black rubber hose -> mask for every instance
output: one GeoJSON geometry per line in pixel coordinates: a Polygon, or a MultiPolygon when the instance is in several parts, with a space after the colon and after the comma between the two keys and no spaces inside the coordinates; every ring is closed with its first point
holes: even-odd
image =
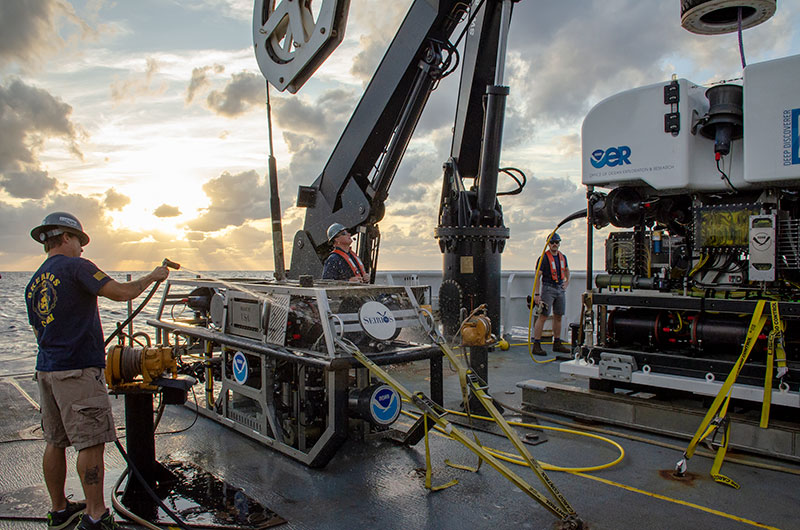
{"type": "Polygon", "coordinates": [[[140,472],[130,460],[128,454],[122,446],[119,440],[115,440],[115,444],[120,453],[128,465],[128,469],[132,472],[135,477],[151,497],[168,516],[183,530],[191,530],[194,528],[189,526],[177,516],[174,512],[169,509],[148,484],[140,472]]]}
{"type": "Polygon", "coordinates": [[[157,281],[150,292],[141,304],[137,307],[125,321],[118,325],[114,332],[111,333],[104,343],[104,348],[108,346],[111,341],[115,337],[123,330],[125,326],[133,320],[149,302],[162,282],[161,281],[157,281]]]}
{"type": "Polygon", "coordinates": [[[557,225],[556,230],[565,224],[573,220],[586,217],[588,212],[587,208],[577,211],[564,219],[557,225]]]}

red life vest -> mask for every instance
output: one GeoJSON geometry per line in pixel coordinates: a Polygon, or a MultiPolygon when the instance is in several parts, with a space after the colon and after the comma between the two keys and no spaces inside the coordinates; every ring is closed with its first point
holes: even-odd
{"type": "Polygon", "coordinates": [[[563,253],[559,253],[560,263],[560,279],[557,275],[555,258],[551,252],[548,249],[545,253],[549,261],[551,275],[553,282],[558,283],[566,279],[565,270],[567,268],[566,259],[563,253]]]}
{"type": "Polygon", "coordinates": [[[366,272],[362,262],[356,255],[349,252],[346,252],[340,249],[336,248],[332,251],[342,257],[352,270],[354,276],[366,276],[366,272]]]}

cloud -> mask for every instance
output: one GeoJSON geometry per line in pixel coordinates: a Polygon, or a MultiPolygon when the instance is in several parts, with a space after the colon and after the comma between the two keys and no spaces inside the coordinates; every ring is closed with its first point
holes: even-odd
{"type": "Polygon", "coordinates": [[[37,1],[0,1],[0,67],[13,61],[24,67],[38,67],[49,57],[66,47],[67,44],[58,31],[68,24],[79,29],[74,38],[83,39],[95,36],[97,32],[83,19],[76,14],[71,4],[64,0],[41,0],[37,1]]]}
{"type": "Polygon", "coordinates": [[[153,94],[158,94],[163,93],[166,89],[166,84],[156,88],[151,88],[152,81],[159,70],[159,63],[155,58],[149,57],[146,60],[146,65],[144,73],[144,77],[131,77],[125,80],[117,80],[111,83],[111,99],[116,104],[126,101],[135,101],[137,97],[153,94]]]}
{"type": "Polygon", "coordinates": [[[161,204],[154,212],[154,216],[161,218],[175,217],[181,215],[180,209],[176,206],[161,204]]]}
{"type": "Polygon", "coordinates": [[[273,110],[276,125],[283,131],[283,139],[288,148],[290,156],[288,176],[281,176],[281,197],[294,196],[297,184],[310,185],[322,171],[357,101],[357,95],[350,91],[336,89],[325,92],[314,100],[296,96],[274,99],[273,110]]]}
{"type": "Polygon", "coordinates": [[[190,82],[186,93],[185,100],[186,104],[190,104],[194,98],[201,90],[210,85],[210,82],[207,77],[208,72],[213,70],[214,73],[218,74],[224,72],[224,66],[218,64],[214,64],[216,65],[193,68],[190,82]]]}
{"type": "Polygon", "coordinates": [[[120,210],[130,203],[131,199],[127,196],[118,192],[112,187],[107,190],[104,197],[103,204],[108,210],[120,210]]]}
{"type": "Polygon", "coordinates": [[[57,187],[56,179],[48,176],[39,159],[39,154],[46,140],[56,137],[65,141],[70,151],[76,158],[83,158],[77,142],[86,134],[70,120],[72,107],[43,89],[28,85],[16,78],[4,86],[0,85],[0,130],[2,134],[0,145],[0,187],[12,196],[18,198],[40,199],[57,187]]]}
{"type": "Polygon", "coordinates": [[[265,81],[263,76],[244,71],[232,75],[232,80],[220,91],[215,90],[209,93],[206,100],[208,107],[217,114],[230,118],[246,113],[252,107],[258,105],[265,105],[266,97],[265,81]]]}
{"type": "Polygon", "coordinates": [[[56,179],[48,176],[47,171],[37,170],[30,170],[25,172],[10,172],[0,175],[0,186],[13,197],[20,198],[40,199],[46,196],[50,192],[56,189],[58,184],[56,179]]]}
{"type": "Polygon", "coordinates": [[[356,25],[364,27],[365,33],[359,37],[359,51],[353,59],[350,73],[362,81],[365,85],[369,81],[386,51],[388,46],[408,9],[408,4],[404,2],[360,2],[357,8],[350,9],[356,25]]]}
{"type": "Polygon", "coordinates": [[[539,4],[536,9],[515,9],[509,46],[508,77],[512,87],[525,87],[521,94],[514,94],[516,119],[512,118],[513,126],[523,128],[544,124],[570,125],[582,118],[594,102],[619,90],[619,86],[638,86],[650,80],[666,77],[663,59],[675,49],[668,44],[680,41],[680,28],[677,2],[641,2],[634,0],[616,0],[611,7],[603,2],[573,4],[560,2],[539,4]],[[676,24],[654,24],[653,20],[675,18],[676,24]]]}
{"type": "Polygon", "coordinates": [[[251,170],[235,174],[224,172],[218,177],[210,180],[203,185],[203,190],[212,202],[198,218],[187,223],[188,228],[194,231],[213,232],[231,226],[240,226],[249,220],[262,219],[269,215],[268,190],[266,184],[262,182],[255,170],[251,170]]]}

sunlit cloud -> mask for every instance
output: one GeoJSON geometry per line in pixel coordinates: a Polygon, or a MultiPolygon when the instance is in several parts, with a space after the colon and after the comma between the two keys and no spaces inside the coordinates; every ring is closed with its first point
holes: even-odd
{"type": "MultiPolygon", "coordinates": [[[[169,0],[144,11],[131,2],[71,2],[67,0],[42,0],[35,2],[0,2],[0,224],[0,267],[33,270],[42,259],[41,247],[28,234],[49,211],[66,210],[78,215],[93,239],[84,254],[108,269],[148,270],[166,256],[194,269],[270,269],[272,265],[266,162],[270,149],[265,108],[265,82],[255,62],[251,38],[252,0],[169,0]]],[[[502,262],[509,269],[530,267],[531,248],[540,249],[544,237],[563,216],[585,207],[585,190],[581,185],[580,126],[587,111],[601,99],[636,86],[661,82],[676,73],[700,84],[741,75],[736,35],[703,38],[680,29],[679,3],[620,0],[613,3],[559,2],[515,3],[504,80],[509,86],[501,164],[521,168],[530,182],[520,195],[500,197],[511,234],[502,262]]],[[[303,228],[306,211],[295,206],[297,186],[311,184],[323,170],[365,88],[412,1],[352,0],[345,39],[297,95],[271,90],[273,152],[277,160],[285,248],[289,259],[294,232],[303,228]]],[[[459,72],[442,80],[431,96],[391,187],[381,228],[380,268],[440,268],[441,254],[434,236],[441,190],[442,164],[450,154],[459,72]]],[[[800,52],[800,4],[783,2],[771,21],[743,33],[749,63],[800,52]]],[[[585,253],[584,223],[576,222],[562,228],[565,249],[573,263],[585,253]]],[[[515,182],[501,175],[499,190],[515,188],[515,182]]]]}

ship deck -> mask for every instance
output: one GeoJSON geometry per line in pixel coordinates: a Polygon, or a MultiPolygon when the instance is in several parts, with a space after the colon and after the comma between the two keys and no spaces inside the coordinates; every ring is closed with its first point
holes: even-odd
{"type": "MultiPolygon", "coordinates": [[[[457,485],[432,493],[424,488],[425,462],[424,442],[408,448],[384,438],[347,441],[324,469],[311,469],[182,406],[168,406],[158,428],[156,451],[159,461],[188,461],[227,482],[287,521],[277,528],[294,529],[387,528],[434,528],[438,529],[489,528],[545,529],[554,527],[555,517],[486,464],[476,473],[448,467],[444,460],[475,466],[477,458],[458,443],[435,433],[430,438],[434,486],[458,478],[457,485]]],[[[547,472],[550,478],[580,516],[594,530],[701,528],[798,528],[798,501],[800,497],[800,472],[795,464],[750,456],[752,460],[786,468],[793,474],[725,462],[722,471],[742,485],[738,490],[715,483],[710,476],[711,459],[696,456],[690,460],[688,476],[680,480],[671,475],[681,451],[612,436],[626,451],[623,460],[613,467],[589,473],[547,472]]],[[[0,528],[40,528],[49,503],[41,475],[42,442],[36,403],[38,396],[31,374],[0,370],[0,467],[0,528]]],[[[559,374],[557,363],[533,364],[524,345],[490,353],[489,390],[499,401],[521,408],[522,391],[516,384],[532,378],[586,387],[583,381],[559,374]]],[[[531,431],[542,442],[528,447],[537,461],[560,466],[594,466],[615,460],[618,450],[599,440],[551,431],[531,431]]],[[[427,390],[427,362],[394,367],[393,374],[412,390],[427,390]]],[[[105,484],[109,495],[126,464],[113,445],[107,446],[105,484]]],[[[460,400],[457,375],[445,366],[445,406],[456,409],[460,400]]],[[[67,491],[79,499],[83,496],[74,470],[75,452],[69,449],[67,491]]],[[[513,452],[509,441],[493,434],[477,432],[481,444],[513,452]]],[[[124,398],[112,398],[120,437],[125,436],[124,398]]],[[[530,470],[511,464],[512,469],[540,491],[545,489],[530,470]]],[[[684,446],[687,442],[653,434],[635,433],[649,439],[684,446]]],[[[532,421],[506,411],[509,419],[532,421]]],[[[615,432],[634,432],[615,426],[615,432]]]]}

